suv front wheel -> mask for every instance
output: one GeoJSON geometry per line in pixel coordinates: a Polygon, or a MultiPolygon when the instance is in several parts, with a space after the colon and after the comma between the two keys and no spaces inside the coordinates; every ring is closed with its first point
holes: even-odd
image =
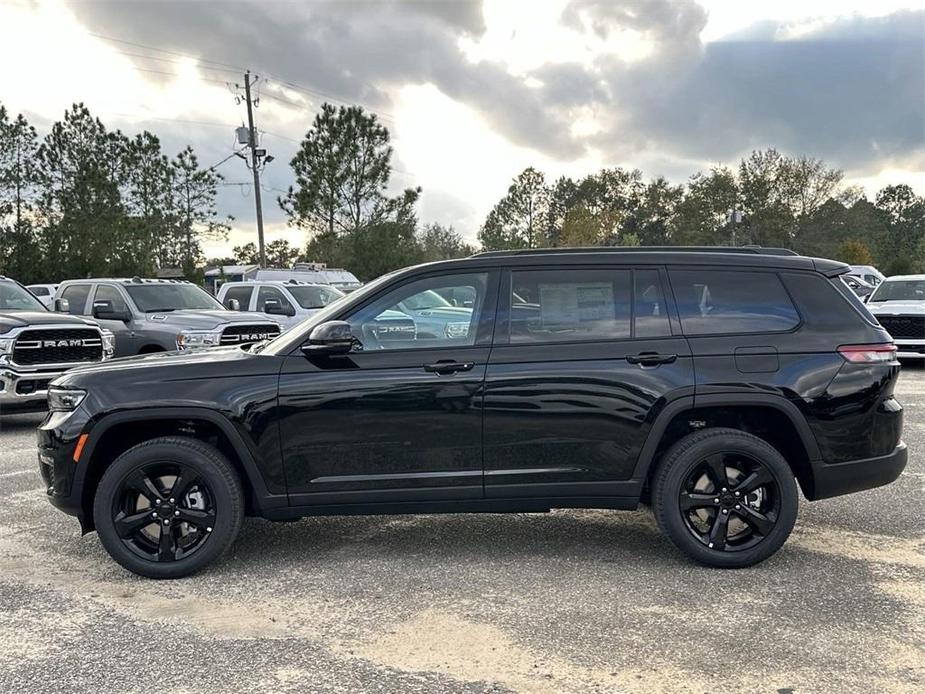
{"type": "Polygon", "coordinates": [[[97,489],[94,502],[94,520],[101,543],[110,555],[125,568],[137,574],[152,578],[179,578],[196,572],[221,556],[236,538],[243,520],[244,504],[240,480],[232,465],[217,449],[198,440],[181,437],[162,437],[136,445],[117,458],[104,474],[97,489]]]}
{"type": "Polygon", "coordinates": [[[760,438],[735,429],[715,428],[690,434],[673,445],[661,460],[654,476],[652,498],[656,520],[661,528],[680,549],[699,562],[720,568],[739,568],[759,563],[778,550],[790,534],[797,516],[798,498],[794,474],[786,461],[776,449],[760,438]]]}

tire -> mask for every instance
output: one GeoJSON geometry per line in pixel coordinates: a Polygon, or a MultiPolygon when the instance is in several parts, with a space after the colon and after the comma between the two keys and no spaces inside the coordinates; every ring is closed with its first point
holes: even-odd
{"type": "Polygon", "coordinates": [[[692,433],[674,444],[662,458],[655,472],[652,488],[652,506],[659,526],[678,548],[700,563],[717,568],[741,568],[759,563],[775,553],[789,537],[797,516],[798,496],[793,472],[779,452],[764,440],[739,430],[716,428],[692,433]]]}
{"type": "Polygon", "coordinates": [[[96,490],[93,507],[94,520],[101,543],[113,559],[133,573],[154,579],[172,579],[191,575],[217,560],[233,543],[243,522],[244,504],[241,482],[231,463],[215,448],[198,440],[182,437],[164,437],[143,442],[120,455],[105,472],[96,490]]]}

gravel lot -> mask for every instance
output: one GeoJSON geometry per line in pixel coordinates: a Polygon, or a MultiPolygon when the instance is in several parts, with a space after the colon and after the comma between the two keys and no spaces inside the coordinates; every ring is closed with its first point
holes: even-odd
{"type": "Polygon", "coordinates": [[[881,489],[802,506],[794,534],[779,554],[758,567],[733,572],[703,569],[690,563],[659,534],[649,512],[568,511],[545,514],[318,518],[285,525],[249,519],[231,555],[205,574],[174,582],[155,582],[128,575],[104,554],[94,534],[80,538],[76,522],[48,505],[38,476],[33,430],[41,416],[9,416],[0,421],[0,692],[426,691],[633,692],[925,692],[925,372],[917,366],[904,371],[897,393],[906,410],[906,439],[911,449],[910,466],[895,484],[881,489]]]}

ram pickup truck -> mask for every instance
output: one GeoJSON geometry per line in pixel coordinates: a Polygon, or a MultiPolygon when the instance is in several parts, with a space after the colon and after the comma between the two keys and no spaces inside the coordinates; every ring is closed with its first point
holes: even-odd
{"type": "Polygon", "coordinates": [[[0,276],[0,414],[16,410],[41,408],[45,406],[48,382],[70,368],[106,360],[113,355],[113,334],[94,321],[52,313],[31,293],[16,281],[0,276]]]}
{"type": "Polygon", "coordinates": [[[128,279],[94,279],[65,281],[59,287],[55,301],[56,310],[78,316],[92,317],[115,334],[115,357],[160,352],[251,344],[276,337],[281,333],[280,325],[261,314],[229,311],[200,287],[184,281],[135,278],[128,279]]]}

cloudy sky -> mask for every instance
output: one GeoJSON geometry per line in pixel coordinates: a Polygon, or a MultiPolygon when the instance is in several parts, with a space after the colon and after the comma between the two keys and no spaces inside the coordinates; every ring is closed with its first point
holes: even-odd
{"type": "MultiPolygon", "coordinates": [[[[395,149],[393,187],[424,186],[420,219],[452,225],[469,239],[514,175],[530,164],[552,175],[581,175],[604,166],[634,167],[681,182],[694,172],[768,146],[825,159],[872,193],[885,182],[908,182],[925,194],[925,0],[317,0],[313,2],[246,0],[215,2],[3,0],[0,4],[0,60],[5,67],[0,98],[9,110],[24,112],[42,133],[74,101],[83,101],[108,125],[131,134],[147,128],[158,134],[171,153],[191,142],[205,165],[220,161],[234,149],[233,130],[246,116],[234,93],[245,67],[260,76],[257,118],[263,144],[277,158],[267,166],[263,182],[268,239],[285,237],[301,245],[303,235],[288,228],[274,198],[291,183],[288,163],[321,102],[359,103],[378,113],[392,134],[395,149]]],[[[235,157],[218,168],[228,180],[219,198],[221,213],[236,216],[232,244],[254,239],[253,191],[245,164],[235,157]]]]}

